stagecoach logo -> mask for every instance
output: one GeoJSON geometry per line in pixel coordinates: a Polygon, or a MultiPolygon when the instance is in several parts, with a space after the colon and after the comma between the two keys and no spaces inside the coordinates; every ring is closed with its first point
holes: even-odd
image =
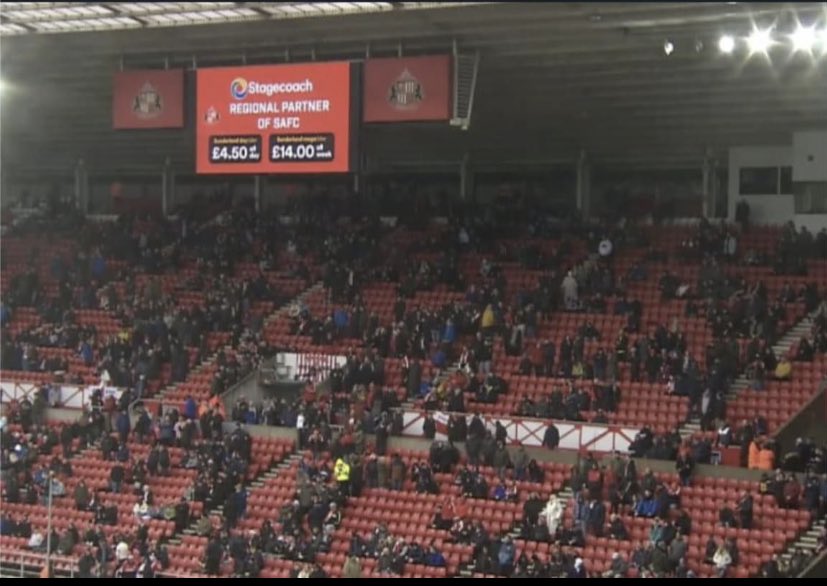
{"type": "Polygon", "coordinates": [[[395,108],[402,110],[408,110],[417,108],[422,101],[424,97],[422,85],[406,68],[401,75],[392,83],[389,89],[388,100],[395,108]]]}
{"type": "Polygon", "coordinates": [[[133,100],[132,110],[138,118],[145,119],[149,119],[157,117],[162,113],[163,107],[163,101],[159,92],[147,81],[133,100]]]}

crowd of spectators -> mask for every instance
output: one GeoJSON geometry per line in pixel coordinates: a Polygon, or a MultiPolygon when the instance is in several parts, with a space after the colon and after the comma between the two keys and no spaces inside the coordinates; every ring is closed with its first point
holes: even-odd
{"type": "MultiPolygon", "coordinates": [[[[287,230],[286,250],[293,255],[312,255],[325,262],[323,277],[335,308],[326,316],[315,316],[304,306],[296,314],[292,329],[319,344],[358,339],[368,350],[349,352],[345,366],[332,377],[330,398],[312,391],[294,403],[280,401],[251,405],[242,397],[231,411],[231,422],[296,426],[301,446],[314,454],[297,469],[297,496],[280,511],[275,529],[268,520],[251,536],[234,529],[246,511],[245,474],[250,461],[250,437],[239,428],[224,435],[222,414],[212,407],[200,413],[192,400],[154,421],[145,413],[132,428],[124,407],[144,394],[147,380],[158,380],[163,363],[172,364],[172,382],[186,379],[192,347],[205,358],[209,332],[231,331],[234,354],[219,353],[211,395],[218,396],[271,352],[261,337],[261,319],[250,310],[256,301],[280,299],[262,273],[241,283],[229,277],[238,261],[256,257],[264,270],[278,263],[281,241],[266,234],[274,219],[258,218],[242,207],[203,227],[188,222],[122,221],[110,228],[92,228],[72,260],[58,257],[51,262],[52,275],[60,283],[58,298],[46,299],[35,270],[15,276],[1,310],[4,325],[13,319],[16,307],[36,306],[42,324],[11,337],[3,335],[2,366],[17,371],[72,371],[61,355],[39,356],[38,347],[71,349],[104,381],[129,389],[115,404],[98,397],[81,422],[60,431],[42,427],[45,405],[55,402],[46,385],[32,403],[26,398],[10,414],[24,432],[4,438],[3,465],[14,473],[3,481],[8,502],[42,502],[50,482],[53,497],[67,494],[58,476],[71,476],[72,442],[99,447],[103,460],[112,461],[110,492],[132,491],[136,519],[171,518],[179,531],[190,523],[189,502],[203,502],[207,511],[223,505],[223,527],[214,527],[206,515],[197,531],[209,537],[204,556],[205,572],[217,575],[226,561],[238,577],[258,577],[268,553],[296,560],[296,577],[323,577],[315,555],[327,551],[347,499],[368,485],[400,490],[409,478],[420,493],[439,493],[433,473],[450,471],[460,458],[452,442],[465,440],[469,464],[455,475],[464,498],[518,501],[517,485],[504,474],[510,468],[516,480],[542,481],[542,469],[519,448],[513,457],[505,447],[504,429],[486,430],[479,417],[450,417],[448,444],[435,444],[430,462],[407,466],[398,455],[387,456],[387,436],[401,433],[400,397],[385,385],[384,360],[402,357],[407,398],[421,398],[426,408],[468,413],[464,393],[470,392],[478,403],[492,403],[509,388],[492,363],[494,345],[501,340],[508,355],[521,357],[519,373],[570,379],[540,402],[525,398],[516,415],[579,421],[587,410],[597,412],[596,421],[617,410],[623,384],[617,373],[621,363],[628,362],[632,380],[663,384],[667,393],[685,396],[704,429],[718,429],[718,444],[740,443],[748,462],[761,462],[765,449],[774,453],[769,468],[780,458],[764,439],[766,421],[745,422],[735,433],[726,427],[722,396],[744,365],[754,389],[760,390],[768,378],[788,379],[785,357],[776,358],[771,349],[788,304],[799,299],[815,310],[820,293],[810,285],[797,292],[788,287],[773,301],[763,284],[727,277],[719,264],[735,257],[735,235],[704,223],[682,254],[703,259],[696,291],[667,272],[660,281],[663,296],[688,298],[687,315],[706,315],[715,338],[702,363],[687,352],[687,340],[675,323],[642,333],[642,303],[625,298],[624,282],[647,277],[645,261],[617,279],[608,254],[570,263],[566,244],[550,257],[533,248],[488,250],[485,243],[493,225],[468,223],[455,235],[420,244],[419,251],[441,251],[439,260],[408,264],[402,252],[383,256],[382,231],[374,220],[349,233],[324,223],[307,233],[287,230]],[[618,297],[613,312],[628,319],[613,343],[588,320],[559,346],[535,336],[540,322],[559,310],[604,313],[608,296],[618,297]],[[145,479],[177,466],[199,471],[182,502],[158,506],[145,479]],[[204,306],[183,310],[156,275],[180,268],[185,259],[194,259],[199,273],[181,285],[184,291],[205,291],[204,306]],[[363,285],[376,280],[399,282],[393,322],[386,324],[366,308],[363,285]],[[116,315],[124,331],[107,339],[75,319],[73,309],[104,308],[116,315]],[[415,292],[432,290],[438,283],[465,293],[464,300],[435,310],[407,306],[415,292]],[[515,289],[497,263],[514,258],[531,268],[551,269],[532,289],[515,289]],[[470,248],[487,253],[476,282],[469,284],[459,269],[458,254],[470,248]],[[109,267],[106,259],[117,259],[154,276],[140,289],[126,269],[109,267]],[[153,443],[146,463],[129,455],[128,438],[153,443]],[[65,458],[53,458],[49,471],[33,462],[61,443],[65,458]],[[499,480],[491,487],[477,466],[494,466],[499,480]],[[462,370],[436,384],[444,367],[456,361],[462,370]],[[376,453],[366,453],[364,434],[376,433],[376,453]],[[586,341],[607,342],[590,357],[584,354],[586,341]],[[182,461],[171,463],[170,447],[184,448],[182,461]],[[742,362],[737,337],[750,339],[742,362]],[[343,414],[341,431],[331,429],[334,414],[343,414]],[[321,456],[328,451],[336,463],[332,470],[321,456]],[[120,298],[115,282],[123,282],[127,294],[120,298]]],[[[629,559],[613,558],[610,576],[625,575],[630,564],[655,575],[689,575],[681,549],[692,522],[680,509],[680,487],[690,484],[695,462],[709,462],[712,444],[703,438],[683,447],[677,433],[660,438],[644,427],[629,450],[636,457],[675,459],[681,482],[673,486],[657,482],[650,470],[638,477],[633,460],[618,457],[602,467],[587,457],[573,469],[575,526],[563,527],[561,503],[531,495],[521,531],[522,538],[582,546],[586,535],[629,536],[618,512],[655,519],[652,541],[629,559]]],[[[483,526],[465,520],[461,506],[452,501],[435,516],[434,526],[446,526],[457,541],[473,544],[476,569],[516,577],[583,577],[585,563],[565,547],[555,549],[546,564],[522,554],[517,560],[510,536],[489,537],[483,526]]],[[[135,535],[83,539],[89,546],[81,559],[89,573],[116,559],[115,575],[149,577],[170,563],[161,542],[151,543],[141,523],[135,535]]],[[[369,538],[353,535],[346,571],[360,574],[359,557],[376,557],[381,573],[401,574],[406,563],[443,567],[446,559],[434,544],[401,541],[380,525],[369,538]]],[[[803,484],[779,471],[763,483],[784,507],[824,510],[823,451],[803,441],[785,467],[800,466],[810,472],[803,484]]],[[[779,246],[788,266],[802,267],[792,257],[821,255],[826,239],[785,229],[779,246]]],[[[92,510],[99,524],[117,523],[117,508],[79,482],[72,496],[79,510],[92,510]]],[[[798,343],[796,358],[802,361],[827,350],[827,312],[816,317],[812,336],[798,343]]],[[[707,544],[707,557],[722,574],[739,558],[736,542],[707,544]]],[[[24,519],[3,516],[0,533],[32,537],[35,549],[45,546],[24,519]]],[[[731,512],[721,510],[721,524],[747,527],[750,497],[747,493],[731,512]]],[[[59,552],[83,541],[76,527],[50,540],[59,552]]],[[[610,244],[624,246],[625,233],[612,231],[610,244]]],[[[293,272],[309,281],[309,269],[298,261],[293,272]]],[[[556,442],[549,426],[548,446],[556,442]]]]}

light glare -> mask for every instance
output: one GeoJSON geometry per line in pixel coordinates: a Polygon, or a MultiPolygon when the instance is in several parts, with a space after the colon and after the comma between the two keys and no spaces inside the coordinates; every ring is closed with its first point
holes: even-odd
{"type": "Polygon", "coordinates": [[[747,42],[751,53],[766,53],[772,43],[771,33],[769,29],[763,30],[755,29],[747,39],[747,42]]]}
{"type": "Polygon", "coordinates": [[[663,47],[664,52],[668,57],[674,50],[674,45],[669,40],[665,41],[663,47]]]}
{"type": "Polygon", "coordinates": [[[720,38],[718,45],[721,52],[727,54],[732,53],[735,46],[735,42],[732,36],[725,35],[720,38]]]}
{"type": "Polygon", "coordinates": [[[799,27],[791,36],[793,44],[794,51],[811,52],[815,46],[816,40],[816,32],[814,28],[799,27]]]}

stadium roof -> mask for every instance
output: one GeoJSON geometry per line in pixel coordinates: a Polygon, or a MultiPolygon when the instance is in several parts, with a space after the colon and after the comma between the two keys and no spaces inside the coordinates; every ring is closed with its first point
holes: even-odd
{"type": "Polygon", "coordinates": [[[466,132],[445,125],[373,126],[364,133],[368,151],[389,160],[458,161],[467,151],[476,163],[503,161],[538,163],[575,160],[583,148],[597,164],[654,167],[698,167],[707,148],[723,157],[728,147],[737,144],[777,144],[787,142],[795,129],[827,126],[827,49],[811,53],[790,51],[781,41],[766,54],[750,54],[742,40],[732,55],[723,55],[716,46],[722,33],[742,39],[756,29],[771,28],[780,40],[800,23],[825,28],[827,3],[815,3],[441,3],[4,3],[0,9],[0,71],[6,90],[2,99],[2,160],[4,169],[69,165],[81,157],[93,168],[159,165],[168,155],[181,170],[193,170],[193,131],[116,132],[111,129],[111,78],[118,69],[208,66],[342,59],[449,52],[455,44],[462,51],[480,51],[480,65],[471,128],[466,132]]]}
{"type": "Polygon", "coordinates": [[[228,23],[232,22],[342,15],[412,9],[448,7],[461,3],[413,2],[223,2],[122,2],[108,3],[90,2],[78,3],[56,2],[49,3],[31,2],[5,2],[1,5],[0,34],[5,35],[33,33],[55,33],[130,29],[228,23]]]}

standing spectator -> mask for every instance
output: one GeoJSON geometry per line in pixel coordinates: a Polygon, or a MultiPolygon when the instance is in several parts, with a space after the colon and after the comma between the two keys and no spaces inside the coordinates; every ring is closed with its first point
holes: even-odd
{"type": "Polygon", "coordinates": [[[546,427],[546,431],[543,437],[543,446],[551,450],[555,449],[556,447],[560,445],[560,431],[553,423],[549,422],[548,427],[546,427]]]}
{"type": "Polygon", "coordinates": [[[583,558],[577,557],[572,566],[568,569],[566,578],[588,578],[584,563],[583,558]]]}
{"type": "Polygon", "coordinates": [[[497,553],[497,561],[500,575],[505,576],[509,576],[513,568],[515,557],[515,547],[509,535],[504,535],[497,553]]]}
{"type": "Polygon", "coordinates": [[[739,500],[737,504],[737,511],[739,516],[740,528],[745,529],[751,529],[753,520],[753,496],[748,492],[744,492],[739,500]]]}
{"type": "Polygon", "coordinates": [[[689,486],[692,473],[694,469],[694,461],[688,451],[680,453],[676,462],[676,467],[682,486],[689,486]]]}
{"type": "Polygon", "coordinates": [[[563,280],[561,286],[565,308],[567,311],[573,311],[577,309],[578,305],[578,284],[571,270],[567,274],[563,280]]]}
{"type": "Polygon", "coordinates": [[[123,445],[128,439],[130,428],[130,420],[128,414],[124,411],[120,411],[116,419],[116,431],[118,432],[120,441],[123,445]]]}
{"type": "Polygon", "coordinates": [[[724,543],[721,543],[718,547],[713,556],[712,560],[717,572],[719,578],[723,578],[726,574],[729,567],[732,563],[732,558],[724,543]]]}
{"type": "Polygon", "coordinates": [[[76,510],[80,511],[84,511],[88,510],[90,499],[90,493],[84,479],[81,479],[74,489],[73,497],[75,502],[76,510]]]}
{"type": "Polygon", "coordinates": [[[341,495],[349,495],[350,473],[350,466],[344,457],[339,457],[334,466],[334,477],[338,484],[341,495]]]}
{"type": "Polygon", "coordinates": [[[504,479],[505,475],[505,470],[512,466],[510,455],[503,442],[498,442],[498,446],[493,458],[493,466],[496,468],[497,474],[500,479],[504,479]]]}
{"type": "Polygon", "coordinates": [[[399,454],[393,454],[391,461],[390,471],[391,479],[391,490],[401,491],[403,488],[406,476],[406,467],[404,462],[401,458],[399,454]]]}
{"type": "Polygon", "coordinates": [[[358,557],[349,554],[345,560],[342,571],[342,577],[346,579],[360,579],[362,576],[362,572],[361,563],[358,557]]]}

